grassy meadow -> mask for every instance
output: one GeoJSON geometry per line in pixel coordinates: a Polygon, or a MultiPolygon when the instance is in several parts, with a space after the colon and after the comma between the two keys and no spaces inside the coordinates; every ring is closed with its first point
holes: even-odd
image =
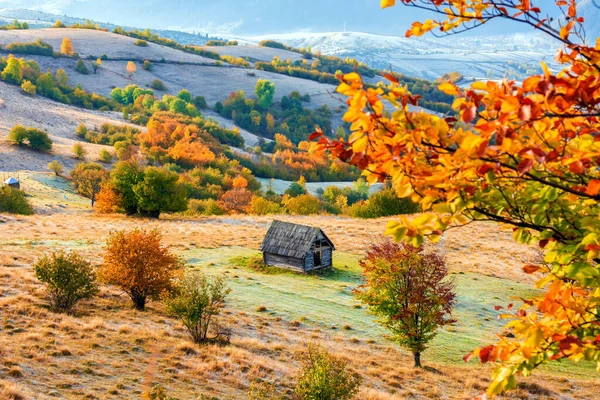
{"type": "MultiPolygon", "coordinates": [[[[260,254],[258,249],[272,217],[230,216],[196,218],[168,215],[158,221],[117,215],[99,216],[91,213],[88,200],[75,195],[66,180],[42,173],[21,173],[23,185],[39,214],[31,216],[0,215],[0,398],[138,399],[158,382],[174,397],[181,399],[211,398],[244,399],[253,380],[263,379],[275,382],[280,393],[290,395],[299,366],[298,355],[310,340],[324,345],[329,351],[348,360],[351,369],[363,375],[364,381],[358,398],[370,400],[407,399],[469,399],[485,391],[492,368],[475,362],[463,363],[462,357],[477,346],[492,343],[503,328],[494,305],[505,305],[533,293],[532,278],[520,272],[520,263],[536,256],[527,248],[513,244],[510,232],[482,223],[449,230],[439,249],[445,252],[457,292],[456,325],[441,330],[423,357],[425,370],[412,369],[412,356],[389,340],[373,315],[356,301],[352,292],[362,282],[359,261],[366,246],[378,239],[388,220],[359,220],[329,216],[303,217],[281,216],[277,218],[321,227],[336,244],[333,272],[305,275],[274,269],[256,271],[248,267],[248,260],[260,254]],[[100,262],[106,236],[111,230],[137,228],[160,229],[166,242],[187,261],[189,268],[224,277],[232,290],[221,322],[234,329],[231,345],[194,346],[180,322],[168,316],[160,302],[151,302],[146,312],[133,311],[128,298],[114,288],[102,286],[97,298],[79,303],[76,315],[55,314],[47,309],[43,286],[34,277],[32,265],[39,256],[61,249],[78,251],[95,263],[100,262]]],[[[520,388],[503,398],[594,399],[600,391],[593,365],[562,363],[541,369],[532,377],[522,379],[520,388]]]]}

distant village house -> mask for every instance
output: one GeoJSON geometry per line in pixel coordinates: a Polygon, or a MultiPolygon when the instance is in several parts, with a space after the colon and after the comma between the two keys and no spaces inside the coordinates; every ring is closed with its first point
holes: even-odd
{"type": "Polygon", "coordinates": [[[4,181],[4,183],[8,186],[16,189],[20,189],[20,184],[19,180],[13,177],[11,177],[4,181]]]}
{"type": "Polygon", "coordinates": [[[333,251],[336,249],[333,243],[320,228],[313,227],[274,220],[271,225],[261,245],[261,250],[263,253],[263,259],[266,265],[279,267],[301,272],[307,272],[333,266],[333,251]]]}

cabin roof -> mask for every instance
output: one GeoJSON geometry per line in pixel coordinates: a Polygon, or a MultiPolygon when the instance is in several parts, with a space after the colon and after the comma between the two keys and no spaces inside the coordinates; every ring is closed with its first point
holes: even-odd
{"type": "Polygon", "coordinates": [[[320,228],[290,223],[277,220],[274,220],[271,225],[261,245],[261,251],[278,255],[296,258],[303,258],[309,251],[313,242],[317,239],[319,232],[334,250],[334,245],[331,241],[320,228]]]}
{"type": "Polygon", "coordinates": [[[20,182],[16,179],[12,177],[8,178],[5,182],[5,184],[9,184],[8,185],[19,183],[20,182]]]}

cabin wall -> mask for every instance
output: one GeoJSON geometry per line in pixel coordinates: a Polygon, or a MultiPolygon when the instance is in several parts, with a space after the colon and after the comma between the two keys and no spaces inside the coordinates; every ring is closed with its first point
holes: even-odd
{"type": "Polygon", "coordinates": [[[322,247],[322,254],[321,265],[315,268],[314,261],[314,255],[312,251],[308,252],[305,257],[304,264],[304,269],[307,271],[315,269],[330,267],[332,266],[332,248],[328,247],[322,247]]]}
{"type": "Polygon", "coordinates": [[[311,250],[306,254],[304,262],[304,268],[306,271],[310,270],[314,268],[314,256],[311,250]]]}
{"type": "Polygon", "coordinates": [[[322,253],[322,263],[323,267],[330,267],[333,265],[332,258],[332,248],[328,247],[327,248],[323,248],[322,253]]]}
{"type": "Polygon", "coordinates": [[[266,265],[271,266],[279,267],[304,272],[303,261],[302,259],[293,258],[289,257],[282,256],[270,253],[264,253],[263,258],[266,265]]]}

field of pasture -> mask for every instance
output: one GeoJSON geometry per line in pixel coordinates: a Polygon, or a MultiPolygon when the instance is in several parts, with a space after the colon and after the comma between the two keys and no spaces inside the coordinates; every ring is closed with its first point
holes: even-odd
{"type": "MultiPolygon", "coordinates": [[[[244,399],[253,380],[263,379],[275,382],[281,394],[291,393],[299,366],[298,355],[309,342],[317,342],[348,361],[351,369],[365,378],[358,399],[469,399],[485,390],[492,368],[473,362],[464,364],[462,357],[476,347],[493,342],[503,330],[494,308],[533,294],[533,279],[520,271],[521,264],[536,256],[530,249],[513,244],[510,231],[479,223],[450,230],[437,249],[444,252],[457,289],[456,325],[442,330],[423,356],[424,370],[411,368],[411,355],[393,343],[371,315],[353,296],[353,290],[362,283],[359,261],[368,245],[379,240],[388,220],[361,220],[331,216],[277,216],[284,220],[321,227],[337,246],[333,271],[308,275],[273,269],[257,271],[248,267],[248,259],[260,254],[258,249],[272,217],[236,216],[193,218],[170,214],[159,220],[93,215],[88,200],[75,195],[66,180],[44,173],[23,173],[20,178],[39,214],[31,216],[0,215],[0,398],[24,398],[109,399],[138,398],[158,382],[175,398],[190,399],[203,395],[223,399],[244,399]],[[77,251],[96,264],[100,263],[106,237],[110,231],[137,228],[161,230],[165,243],[186,260],[189,268],[224,277],[232,290],[221,322],[234,329],[231,345],[194,346],[180,323],[168,315],[160,302],[151,302],[146,312],[133,311],[127,297],[114,288],[103,286],[97,298],[79,304],[76,315],[55,314],[46,308],[44,288],[35,278],[32,266],[38,257],[59,250],[77,251]]],[[[594,365],[562,363],[540,370],[534,377],[521,380],[521,387],[505,398],[594,399],[600,388],[591,378],[594,365]]]]}

